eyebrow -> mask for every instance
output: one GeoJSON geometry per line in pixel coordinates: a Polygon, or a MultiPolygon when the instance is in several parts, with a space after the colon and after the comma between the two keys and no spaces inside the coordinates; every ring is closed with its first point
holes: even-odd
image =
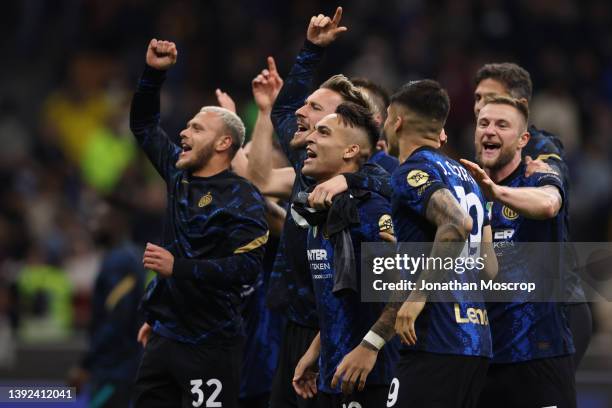
{"type": "Polygon", "coordinates": [[[324,125],[319,125],[317,126],[316,127],[317,131],[321,132],[323,131],[327,131],[327,133],[331,133],[331,129],[328,126],[324,125]]]}

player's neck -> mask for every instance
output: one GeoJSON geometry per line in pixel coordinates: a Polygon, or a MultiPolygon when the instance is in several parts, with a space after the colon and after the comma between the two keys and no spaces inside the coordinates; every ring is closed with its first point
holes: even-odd
{"type": "Polygon", "coordinates": [[[229,169],[231,164],[223,157],[218,155],[214,155],[210,159],[206,165],[196,171],[192,172],[192,175],[198,177],[210,177],[229,169]]]}
{"type": "Polygon", "coordinates": [[[501,168],[493,170],[491,169],[485,169],[490,178],[496,183],[505,180],[509,176],[520,166],[521,162],[521,155],[517,154],[510,162],[501,168]]]}
{"type": "Polygon", "coordinates": [[[439,148],[439,143],[431,139],[422,136],[416,135],[405,135],[400,137],[398,141],[399,147],[399,162],[402,163],[417,149],[421,147],[431,147],[436,149],[439,148]]]}
{"type": "Polygon", "coordinates": [[[337,171],[325,177],[320,178],[322,179],[317,179],[317,184],[320,184],[329,180],[339,175],[341,175],[345,173],[354,173],[358,172],[360,167],[358,163],[354,162],[350,162],[343,164],[337,171]]]}

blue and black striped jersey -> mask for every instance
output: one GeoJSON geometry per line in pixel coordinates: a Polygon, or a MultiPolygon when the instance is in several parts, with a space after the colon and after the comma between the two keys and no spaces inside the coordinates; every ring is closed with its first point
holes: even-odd
{"type": "MultiPolygon", "coordinates": [[[[494,355],[493,363],[511,363],[570,354],[574,352],[573,342],[564,311],[564,304],[557,302],[528,302],[503,302],[491,303],[487,305],[492,334],[494,355]]],[[[491,211],[491,223],[495,242],[564,242],[567,229],[564,225],[566,208],[564,203],[556,217],[545,220],[537,220],[525,218],[508,207],[498,202],[494,202],[491,211]]],[[[527,276],[549,278],[564,281],[563,274],[567,272],[567,268],[563,267],[563,254],[548,250],[545,257],[529,255],[520,252],[515,254],[514,246],[504,246],[498,257],[499,267],[498,278],[507,281],[520,281],[527,276]],[[541,261],[537,266],[534,261],[541,261]]],[[[565,202],[566,196],[562,180],[557,174],[547,173],[536,173],[529,177],[525,177],[525,165],[520,165],[514,172],[499,184],[514,188],[529,187],[554,186],[559,190],[565,202]]],[[[517,246],[518,250],[525,247],[517,246]]]]}
{"type": "MultiPolygon", "coordinates": [[[[288,211],[283,230],[280,246],[285,259],[279,257],[272,274],[268,294],[268,304],[287,307],[287,318],[305,327],[318,328],[318,323],[312,285],[306,254],[306,231],[296,225],[288,211]]],[[[304,105],[305,101],[313,90],[314,72],[324,53],[324,49],[310,42],[306,41],[287,77],[274,105],[271,116],[275,131],[283,150],[296,172],[295,182],[292,191],[292,201],[300,191],[305,191],[316,182],[302,174],[303,162],[306,156],[305,148],[295,150],[289,145],[297,129],[295,112],[304,105]]],[[[359,172],[345,175],[349,188],[378,192],[385,197],[390,197],[389,175],[378,166],[366,165],[359,172]]]]}
{"type": "MultiPolygon", "coordinates": [[[[341,393],[339,385],[335,390],[331,386],[331,382],[338,365],[345,356],[361,343],[363,338],[378,319],[385,307],[385,303],[362,302],[360,293],[349,290],[333,293],[334,277],[337,272],[334,268],[334,246],[324,232],[322,227],[309,227],[307,241],[309,268],[313,282],[320,327],[321,351],[319,361],[320,372],[318,390],[328,393],[341,393]]],[[[390,206],[388,200],[379,195],[372,193],[369,197],[357,203],[360,224],[350,227],[350,233],[356,264],[357,288],[361,288],[360,258],[362,242],[381,242],[380,231],[387,231],[390,214],[390,206]]],[[[399,342],[397,337],[384,346],[379,353],[376,364],[368,376],[366,385],[389,385],[394,375],[394,369],[398,356],[399,342]]]]}
{"type": "Polygon", "coordinates": [[[155,277],[147,289],[143,301],[147,321],[159,335],[182,342],[196,344],[229,340],[243,335],[243,324],[240,311],[242,285],[253,285],[261,271],[261,264],[268,235],[263,197],[252,184],[228,170],[209,177],[197,177],[174,167],[181,148],[172,143],[160,126],[160,89],[165,77],[165,72],[146,67],[132,101],[130,121],[131,128],[139,144],[167,184],[167,204],[163,246],[175,256],[174,269],[171,278],[155,277]]]}
{"type": "MultiPolygon", "coordinates": [[[[392,175],[393,196],[392,201],[392,213],[394,228],[398,242],[433,242],[437,227],[426,218],[427,206],[432,195],[439,189],[448,189],[473,220],[473,229],[469,237],[469,242],[480,245],[483,229],[489,222],[485,209],[486,201],[479,187],[467,170],[459,164],[433,148],[421,147],[415,151],[392,175]]],[[[484,300],[465,302],[461,301],[463,294],[459,292],[453,292],[455,303],[436,301],[436,293],[432,292],[429,297],[424,309],[415,323],[415,327],[418,340],[416,345],[404,347],[435,353],[491,357],[491,341],[489,324],[484,300]],[[465,319],[469,310],[478,315],[479,319],[465,319]]],[[[469,283],[478,281],[477,271],[467,271],[456,276],[457,281],[469,283]]]]}

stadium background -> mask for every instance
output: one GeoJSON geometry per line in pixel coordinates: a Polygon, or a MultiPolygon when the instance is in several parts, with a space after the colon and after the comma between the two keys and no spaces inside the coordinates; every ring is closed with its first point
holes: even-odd
{"type": "MultiPolygon", "coordinates": [[[[158,241],[165,199],[164,186],[133,143],[127,124],[130,97],[143,66],[146,46],[151,37],[176,41],[180,56],[165,85],[162,106],[164,126],[169,133],[178,132],[200,105],[215,104],[214,90],[219,87],[235,98],[239,113],[251,127],[257,112],[250,96],[250,80],[264,67],[266,55],[274,55],[282,75],[287,73],[303,40],[310,15],[333,12],[336,3],[320,1],[184,1],[160,2],[140,0],[25,0],[3,4],[0,27],[3,44],[0,89],[0,383],[41,380],[60,382],[85,348],[91,290],[101,255],[86,227],[99,197],[112,195],[133,207],[130,228],[135,242],[158,241]],[[32,276],[45,276],[44,283],[32,283],[32,276]]],[[[434,1],[358,1],[345,2],[343,24],[350,28],[327,55],[319,72],[321,80],[334,73],[368,77],[392,90],[407,80],[429,77],[438,79],[448,90],[453,104],[447,128],[450,155],[471,158],[473,127],[473,74],[484,62],[513,60],[529,70],[534,82],[532,122],[563,139],[571,175],[571,229],[573,241],[612,241],[612,5],[609,1],[545,0],[530,1],[472,0],[434,1]]],[[[580,407],[612,407],[612,303],[594,303],[595,335],[577,378],[580,407]]]]}

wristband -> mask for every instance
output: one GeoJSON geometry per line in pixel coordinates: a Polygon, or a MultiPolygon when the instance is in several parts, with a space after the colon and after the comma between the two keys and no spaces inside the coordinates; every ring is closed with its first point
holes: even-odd
{"type": "Polygon", "coordinates": [[[384,346],[386,342],[381,336],[374,332],[370,330],[363,339],[369,343],[373,346],[378,350],[379,350],[384,346]]]}

